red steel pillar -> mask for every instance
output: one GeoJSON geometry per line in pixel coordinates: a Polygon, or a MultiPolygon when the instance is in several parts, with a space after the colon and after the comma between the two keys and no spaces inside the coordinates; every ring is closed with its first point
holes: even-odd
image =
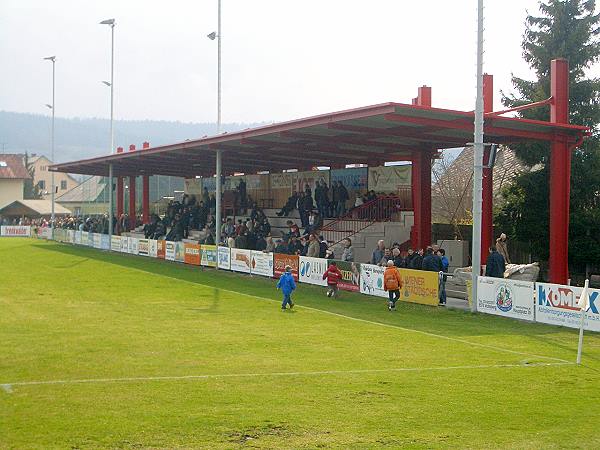
{"type": "MultiPolygon", "coordinates": [[[[493,228],[493,169],[488,169],[484,168],[482,181],[483,189],[482,216],[481,249],[481,255],[487,255],[490,245],[494,243],[493,228]]],[[[483,91],[484,113],[493,112],[493,76],[488,74],[483,74],[483,91]]],[[[490,147],[486,146],[484,153],[484,162],[488,163],[490,154],[490,147]]]]}
{"type": "MultiPolygon", "coordinates": [[[[129,176],[129,213],[130,227],[133,231],[136,225],[136,176],[129,176]]],[[[129,146],[129,151],[135,151],[136,148],[133,144],[129,146]]]]}
{"type": "MultiPolygon", "coordinates": [[[[117,179],[116,200],[117,210],[117,220],[119,221],[124,211],[124,199],[123,194],[124,196],[123,183],[123,177],[119,176],[117,179]]],[[[117,147],[117,153],[123,153],[123,147],[117,147]]]]}
{"type": "MultiPolygon", "coordinates": [[[[429,150],[421,149],[413,152],[411,172],[412,180],[412,194],[413,200],[414,222],[413,229],[411,235],[412,247],[416,249],[425,247],[431,244],[431,153],[429,150]]],[[[423,106],[431,107],[431,87],[426,86],[418,87],[418,97],[412,101],[414,105],[423,106]]]]}
{"type": "MultiPolygon", "coordinates": [[[[568,265],[569,210],[571,159],[571,151],[566,137],[558,135],[553,140],[551,144],[550,165],[550,191],[549,195],[550,209],[549,226],[550,242],[549,265],[549,277],[551,283],[566,284],[569,278],[568,265]]],[[[567,60],[562,58],[551,60],[551,95],[553,99],[550,108],[550,121],[554,123],[569,124],[569,69],[567,60]]]]}
{"type": "MultiPolygon", "coordinates": [[[[149,222],[150,208],[149,203],[149,199],[150,195],[149,194],[150,190],[149,185],[149,175],[144,175],[142,179],[143,183],[142,188],[142,220],[144,224],[150,223],[149,222]]],[[[149,142],[144,142],[142,148],[145,149],[151,148],[149,142]]]]}

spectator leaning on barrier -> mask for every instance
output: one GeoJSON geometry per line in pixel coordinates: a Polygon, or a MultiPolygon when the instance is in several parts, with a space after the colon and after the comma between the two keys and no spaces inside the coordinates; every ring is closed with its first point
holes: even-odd
{"type": "Polygon", "coordinates": [[[370,263],[375,265],[380,264],[382,259],[384,255],[385,248],[385,244],[384,240],[379,240],[377,244],[377,248],[373,251],[372,257],[370,263]]]}
{"type": "Polygon", "coordinates": [[[505,266],[505,262],[503,256],[497,252],[496,247],[492,245],[489,249],[489,255],[487,259],[486,264],[485,276],[489,277],[504,278],[505,266]]]}
{"type": "Polygon", "coordinates": [[[423,249],[418,249],[413,255],[412,259],[410,260],[410,264],[409,268],[417,270],[421,270],[422,269],[423,257],[423,249]]]}
{"type": "Polygon", "coordinates": [[[438,255],[434,253],[433,249],[430,245],[426,250],[425,256],[422,262],[422,270],[430,271],[434,272],[438,272],[442,271],[442,266],[441,259],[438,255]]]}
{"type": "Polygon", "coordinates": [[[344,248],[341,259],[343,261],[353,262],[354,260],[354,254],[352,246],[351,239],[347,238],[343,240],[343,242],[344,248]]]}
{"type": "Polygon", "coordinates": [[[405,260],[406,259],[402,258],[401,253],[399,248],[395,247],[392,251],[392,259],[393,263],[397,268],[406,267],[405,264],[405,260]]]}
{"type": "Polygon", "coordinates": [[[507,243],[507,237],[505,233],[501,233],[499,238],[496,239],[496,249],[499,254],[504,258],[506,264],[511,264],[511,263],[508,252],[507,243]]]}
{"type": "Polygon", "coordinates": [[[309,242],[307,251],[306,256],[311,257],[315,257],[315,258],[319,257],[320,253],[320,247],[318,239],[316,235],[314,234],[310,234],[308,238],[308,242],[309,242]]]}

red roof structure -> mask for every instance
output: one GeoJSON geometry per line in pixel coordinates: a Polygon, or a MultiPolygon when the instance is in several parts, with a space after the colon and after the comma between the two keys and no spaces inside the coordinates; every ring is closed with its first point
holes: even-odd
{"type": "Polygon", "coordinates": [[[0,154],[0,179],[30,179],[31,177],[26,167],[25,166],[24,155],[20,154],[0,154]]]}

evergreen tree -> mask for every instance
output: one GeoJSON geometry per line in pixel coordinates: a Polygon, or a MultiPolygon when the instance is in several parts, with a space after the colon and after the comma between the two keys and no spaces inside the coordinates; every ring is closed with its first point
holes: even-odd
{"type": "Polygon", "coordinates": [[[26,180],[23,185],[23,198],[27,200],[28,199],[42,199],[41,191],[38,185],[34,184],[35,172],[35,168],[29,160],[28,154],[26,151],[24,159],[25,166],[31,178],[26,180]]]}
{"type": "MultiPolygon", "coordinates": [[[[512,83],[517,94],[503,95],[504,106],[512,107],[544,100],[550,97],[550,64],[552,59],[565,58],[569,61],[570,123],[591,127],[592,135],[572,156],[569,255],[570,263],[580,270],[587,263],[600,263],[600,143],[598,126],[600,122],[600,79],[587,77],[587,70],[600,59],[600,14],[595,14],[596,5],[595,0],[547,0],[539,2],[540,16],[528,15],[522,43],[523,56],[535,73],[536,79],[532,81],[512,76],[512,83]]],[[[549,241],[549,168],[550,148],[549,143],[526,143],[512,146],[520,158],[533,167],[532,171],[519,176],[504,194],[506,200],[497,217],[497,223],[517,240],[530,243],[532,253],[537,257],[547,260],[549,241]]],[[[520,117],[548,121],[549,117],[549,107],[539,107],[520,112],[520,117]]]]}

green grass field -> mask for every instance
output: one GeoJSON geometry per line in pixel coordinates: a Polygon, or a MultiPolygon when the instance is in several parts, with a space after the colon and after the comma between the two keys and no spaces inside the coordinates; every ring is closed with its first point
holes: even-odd
{"type": "Polygon", "coordinates": [[[578,332],[561,328],[513,321],[496,317],[402,303],[394,313],[388,313],[384,300],[345,292],[337,301],[326,297],[323,289],[300,284],[293,312],[281,312],[275,281],[47,242],[22,239],[2,239],[0,247],[0,448],[226,448],[600,448],[600,335],[586,334],[582,367],[574,366],[578,332]]]}

